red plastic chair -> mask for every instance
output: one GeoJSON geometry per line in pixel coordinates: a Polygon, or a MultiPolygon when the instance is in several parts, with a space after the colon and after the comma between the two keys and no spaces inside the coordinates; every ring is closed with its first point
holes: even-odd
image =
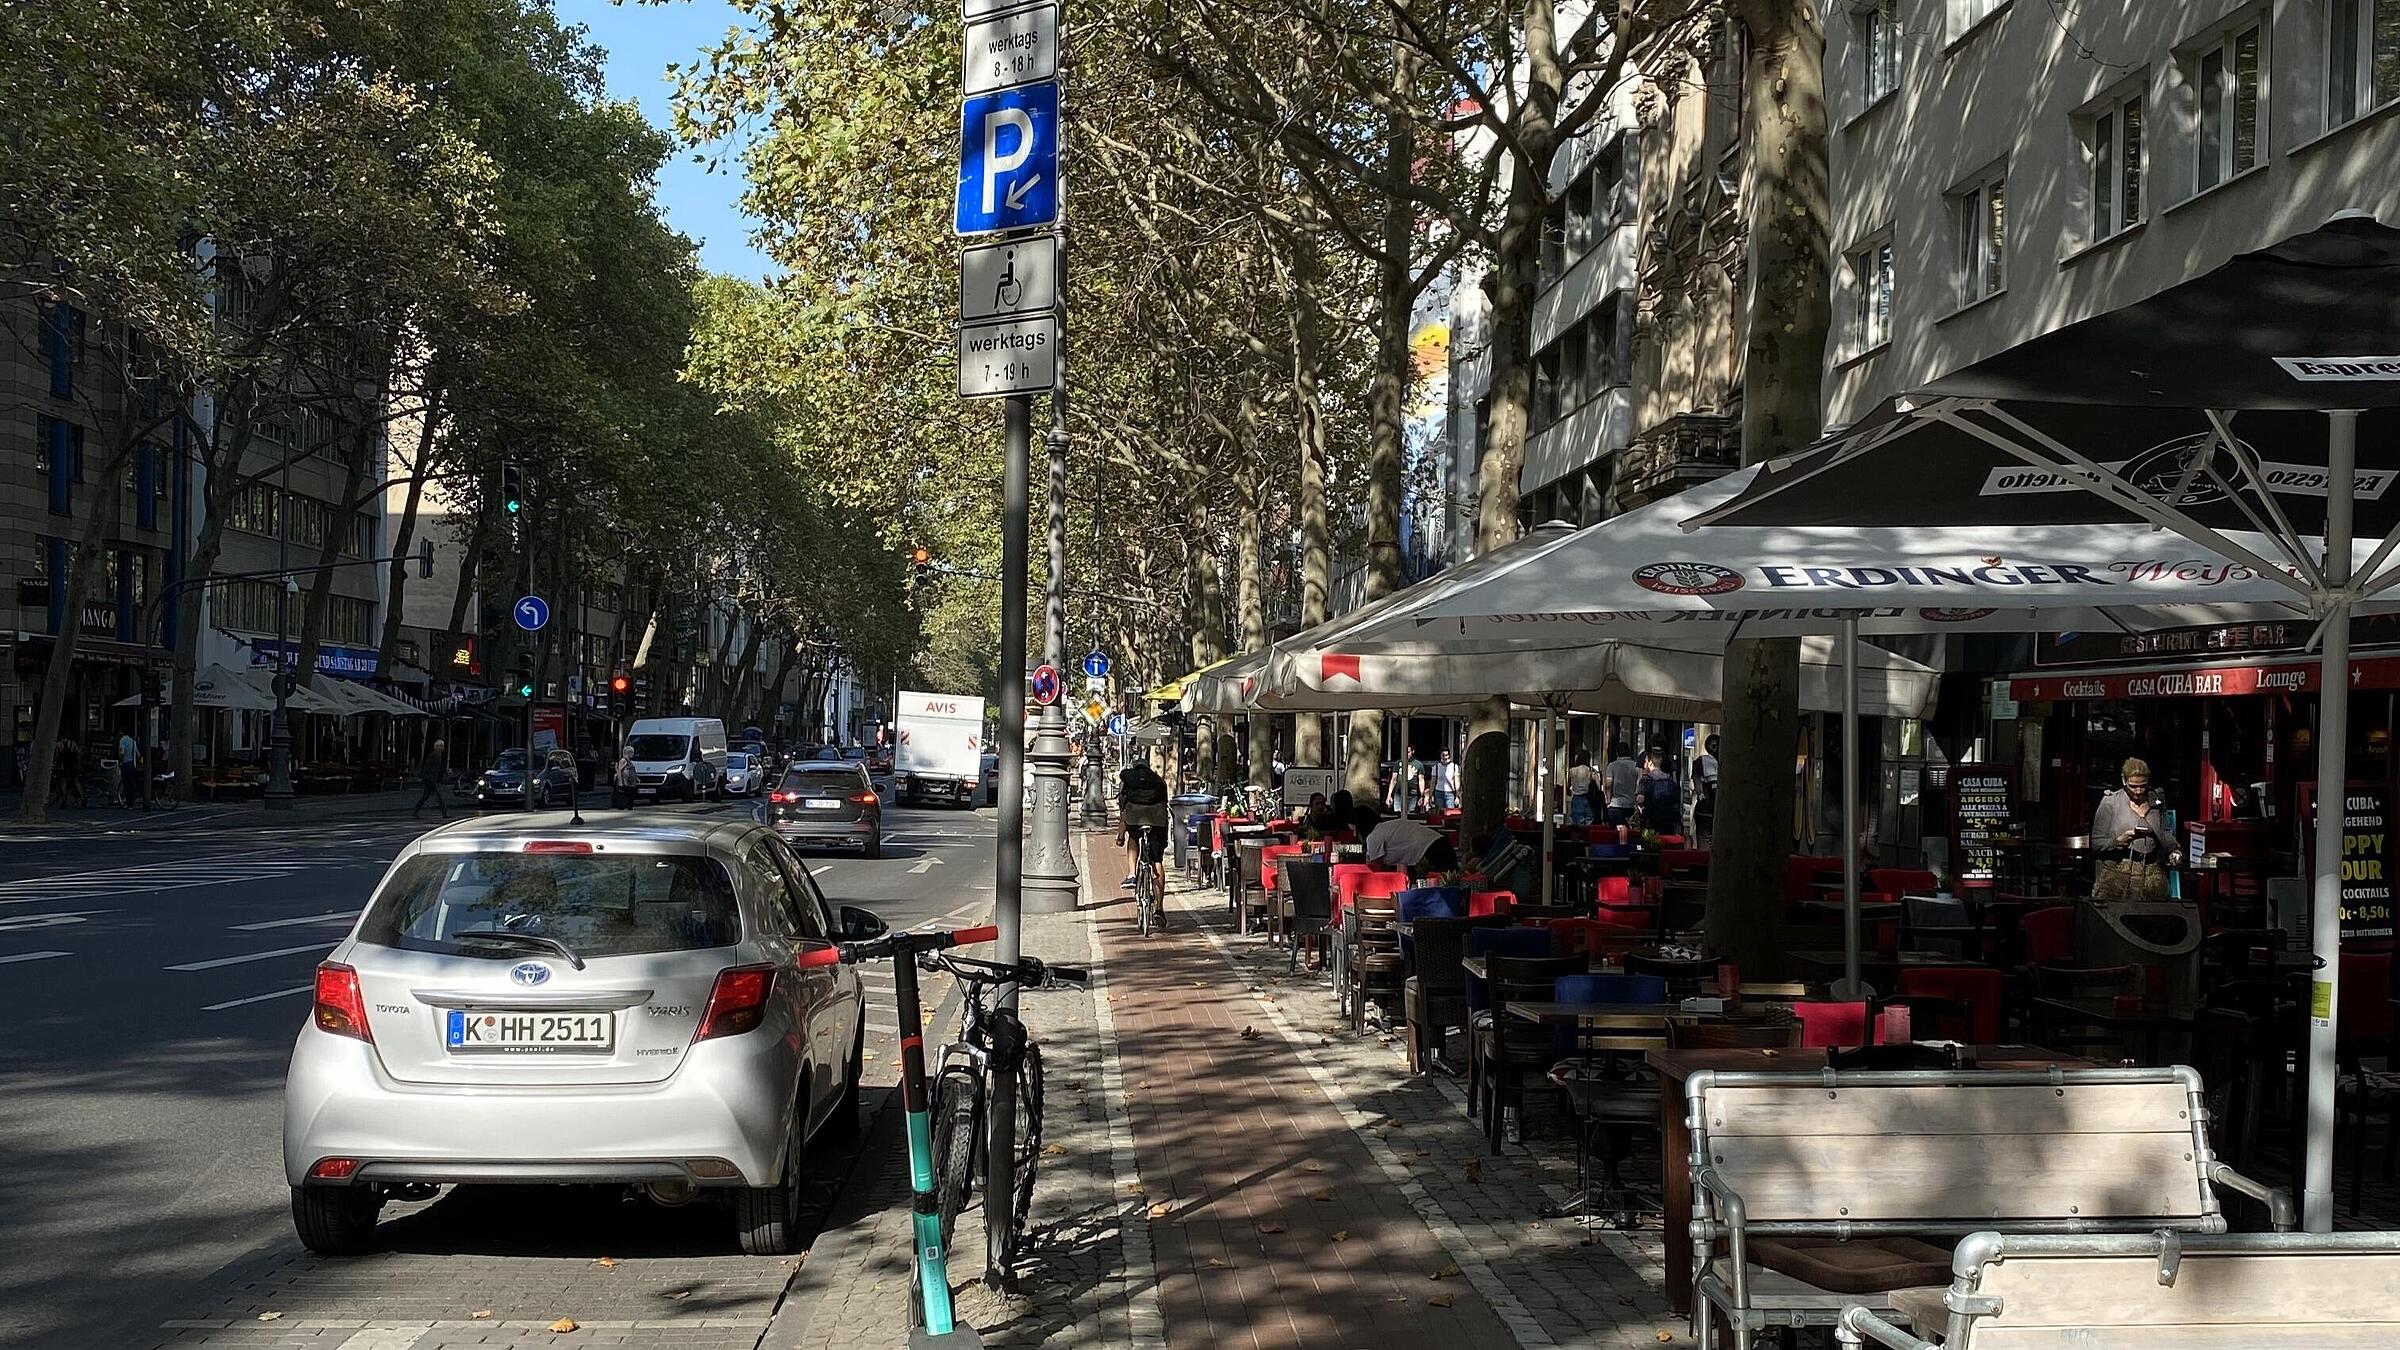
{"type": "Polygon", "coordinates": [[[1364,863],[1337,863],[1329,869],[1329,880],[1334,890],[1335,900],[1334,918],[1337,922],[1355,897],[1358,879],[1376,872],[1378,868],[1364,863]]]}
{"type": "Polygon", "coordinates": [[[1802,1026],[1802,1046],[1813,1048],[1832,1048],[1858,1046],[1867,1043],[1869,1005],[1863,1001],[1801,1000],[1790,1005],[1802,1026]]]}
{"type": "Polygon", "coordinates": [[[1280,878],[1275,863],[1279,858],[1309,851],[1309,845],[1297,843],[1280,843],[1266,845],[1261,851],[1261,885],[1269,892],[1280,890],[1280,878]]]}
{"type": "Polygon", "coordinates": [[[1503,914],[1515,907],[1518,899],[1512,891],[1502,890],[1473,891],[1468,896],[1467,917],[1476,917],[1503,914]]]}
{"type": "Polygon", "coordinates": [[[2029,965],[2070,964],[2074,959],[2075,933],[2075,913],[2073,905],[2059,905],[2027,912],[2020,921],[2025,960],[2029,965]]]}
{"type": "Polygon", "coordinates": [[[1602,910],[1644,908],[1651,902],[1646,891],[1636,889],[1632,878],[1621,875],[1604,875],[1594,878],[1597,903],[1602,910]]]}
{"type": "Polygon", "coordinates": [[[1898,995],[1937,998],[1960,1004],[1965,1010],[1964,1034],[1956,1037],[1977,1044],[1997,1044],[2001,1041],[2003,989],[2003,974],[1995,968],[1962,966],[1958,967],[1916,967],[1900,970],[1897,985],[1898,995]]]}
{"type": "Polygon", "coordinates": [[[1838,876],[1843,866],[1843,859],[1798,855],[1787,858],[1786,897],[1787,903],[1796,905],[1816,898],[1815,879],[1821,872],[1830,871],[1838,876]]]}
{"type": "Polygon", "coordinates": [[[1550,920],[1544,925],[1552,935],[1554,954],[1564,956],[1590,956],[1600,942],[1600,933],[1609,926],[1596,919],[1565,918],[1550,920]]]}
{"type": "Polygon", "coordinates": [[[1676,849],[1662,848],[1659,859],[1660,869],[1668,877],[1691,871],[1705,872],[1710,863],[1711,851],[1704,849],[1676,849]]]}
{"type": "Polygon", "coordinates": [[[1908,894],[1928,895],[1937,891],[1940,885],[1938,877],[1932,871],[1915,869],[1873,868],[1866,871],[1862,893],[1862,901],[1871,893],[1875,899],[1895,904],[1908,894]]]}

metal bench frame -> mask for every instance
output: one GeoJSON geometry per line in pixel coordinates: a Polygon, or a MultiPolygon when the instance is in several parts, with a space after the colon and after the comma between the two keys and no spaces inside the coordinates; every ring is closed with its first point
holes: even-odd
{"type": "Polygon", "coordinates": [[[2227,1228],[2214,1188],[2223,1187],[2265,1203],[2279,1232],[2293,1226],[2289,1194],[2249,1178],[2216,1159],[2208,1139],[2206,1107],[2199,1075],[2186,1065],[2157,1068],[1756,1072],[1700,1071],[1686,1081],[1691,1154],[1694,1330],[1704,1350],[1711,1345],[1712,1323],[1720,1313],[1731,1327],[1736,1350],[1747,1350],[1757,1332],[1776,1327],[1835,1326],[1845,1314],[1844,1296],[1826,1291],[1803,1304],[1774,1301],[1752,1287],[1747,1243],[1754,1237],[1864,1238],[1881,1236],[1950,1237],[1991,1230],[1995,1219],[1929,1215],[1922,1218],[1851,1219],[1843,1195],[1826,1195],[1821,1218],[1750,1220],[1741,1193],[1714,1160],[1708,1121],[1709,1096],[1720,1089],[1765,1088],[1830,1092],[1965,1088],[2050,1087],[2063,1094],[2082,1086],[2177,1084],[2183,1089],[2183,1118],[2176,1132],[2188,1127],[2198,1213],[2168,1218],[2116,1219],[2062,1215],[2001,1221],[2014,1234],[2153,1233],[2163,1231],[2221,1235],[2227,1228]],[[1712,1271],[1718,1241],[1728,1242],[1726,1279],[1712,1271]]]}
{"type": "Polygon", "coordinates": [[[1971,1350],[1980,1324],[2005,1312],[2008,1300],[1983,1291],[1985,1273],[2014,1257],[2022,1264],[2047,1258],[2139,1257],[2156,1260],[2158,1286],[2174,1289],[2186,1258],[2337,1255],[2400,1255],[2400,1232],[2294,1233],[2187,1235],[2178,1233],[2066,1235],[2006,1234],[1984,1231],[1965,1236],[1954,1251],[1952,1284],[1943,1292],[1942,1304],[1948,1315],[1943,1340],[1938,1344],[1896,1326],[1862,1305],[1845,1308],[1836,1324],[1835,1339],[1844,1350],[1854,1350],[1871,1340],[1891,1350],[1971,1350]]]}

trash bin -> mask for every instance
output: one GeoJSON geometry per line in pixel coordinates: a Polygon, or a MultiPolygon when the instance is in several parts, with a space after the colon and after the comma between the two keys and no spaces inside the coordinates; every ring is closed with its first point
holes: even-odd
{"type": "Polygon", "coordinates": [[[1194,836],[1202,817],[1214,810],[1215,798],[1211,794],[1180,794],[1171,798],[1170,808],[1177,827],[1171,830],[1174,866],[1179,870],[1186,868],[1192,851],[1198,841],[1194,836]]]}
{"type": "Polygon", "coordinates": [[[2082,962],[2095,968],[2125,965],[2157,968],[2164,972],[2164,994],[2169,1012],[2186,1016],[2197,1006],[2202,932],[2196,905],[2175,901],[2116,900],[2084,902],[2077,907],[2082,962]]]}

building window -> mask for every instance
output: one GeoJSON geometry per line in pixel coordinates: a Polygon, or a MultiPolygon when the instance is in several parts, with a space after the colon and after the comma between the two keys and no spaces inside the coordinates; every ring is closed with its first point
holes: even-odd
{"type": "Polygon", "coordinates": [[[227,523],[232,529],[272,537],[277,533],[277,493],[269,484],[252,482],[237,489],[228,508],[227,523]]]}
{"type": "Polygon", "coordinates": [[[1552,282],[1563,276],[1567,265],[1566,249],[1567,219],[1567,207],[1564,195],[1552,203],[1545,214],[1542,235],[1541,272],[1552,282]]]}
{"type": "Polygon", "coordinates": [[[350,556],[364,558],[372,555],[375,551],[376,520],[372,514],[361,512],[355,514],[350,538],[344,552],[350,556]]]}
{"type": "Polygon", "coordinates": [[[2255,24],[2226,35],[2222,42],[2199,53],[2194,72],[2199,104],[2195,185],[2204,191],[2256,166],[2260,92],[2259,27],[2255,24]]]}
{"type": "Polygon", "coordinates": [[[2006,4],[2008,0],[1948,0],[1949,38],[1954,42],[2006,4]]]}
{"type": "Polygon", "coordinates": [[[49,512],[56,515],[70,515],[72,511],[72,483],[80,478],[81,428],[62,419],[37,414],[36,470],[46,478],[49,512]]]}
{"type": "Polygon", "coordinates": [[[74,369],[83,331],[84,315],[61,301],[50,306],[44,316],[42,337],[49,377],[49,391],[54,397],[65,398],[74,395],[74,369]]]}
{"type": "Polygon", "coordinates": [[[1584,327],[1579,323],[1564,334],[1557,345],[1557,361],[1559,373],[1559,405],[1564,416],[1576,410],[1594,390],[1586,388],[1587,336],[1584,327]]]}
{"type": "Polygon", "coordinates": [[[2143,121],[2141,95],[2137,94],[2110,101],[2090,116],[2085,143],[2090,164],[2091,238],[2095,241],[2108,238],[2140,222],[2143,217],[2143,121]]]}
{"type": "Polygon", "coordinates": [[[1545,428],[1557,419],[1559,411],[1558,396],[1558,354],[1555,346],[1536,357],[1534,362],[1531,398],[1532,405],[1529,411],[1530,430],[1537,431],[1545,428]]]}
{"type": "Polygon", "coordinates": [[[2400,97],[2400,0],[2330,0],[2328,19],[2327,126],[2340,126],[2400,97]]]}
{"type": "Polygon", "coordinates": [[[1894,253],[1892,243],[1886,238],[1850,254],[1849,267],[1855,290],[1854,325],[1858,353],[1863,354],[1887,344],[1891,338],[1891,317],[1894,283],[1894,253]]]}
{"type": "Polygon", "coordinates": [[[1961,305],[1970,304],[2005,289],[2006,223],[2004,182],[1996,176],[1971,186],[1952,196],[1952,215],[1961,305]]]}
{"type": "Polygon", "coordinates": [[[1862,112],[1895,91],[1898,85],[1900,30],[1895,0],[1860,0],[1851,11],[1857,67],[1855,79],[1859,94],[1858,110],[1862,112]]]}
{"type": "Polygon", "coordinates": [[[1569,265],[1590,253],[1597,240],[1594,194],[1594,174],[1588,169],[1576,176],[1568,188],[1565,245],[1569,265]]]}

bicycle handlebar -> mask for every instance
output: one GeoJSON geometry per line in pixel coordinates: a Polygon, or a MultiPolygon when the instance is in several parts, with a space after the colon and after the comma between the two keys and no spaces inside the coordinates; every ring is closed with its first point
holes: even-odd
{"type": "Polygon", "coordinates": [[[838,944],[802,953],[795,963],[802,969],[868,961],[895,955],[909,955],[944,950],[954,946],[977,944],[997,940],[998,930],[993,924],[946,932],[938,930],[896,932],[864,941],[838,944]]]}

